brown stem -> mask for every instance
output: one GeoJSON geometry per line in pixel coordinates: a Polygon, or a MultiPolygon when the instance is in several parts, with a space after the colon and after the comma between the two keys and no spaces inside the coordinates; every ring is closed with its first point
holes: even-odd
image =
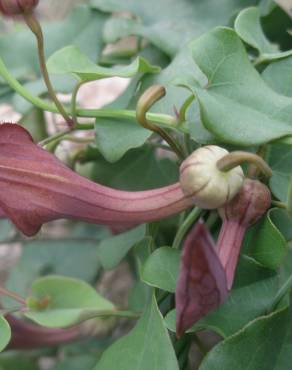
{"type": "Polygon", "coordinates": [[[31,13],[24,13],[23,17],[26,23],[35,36],[37,40],[38,50],[39,61],[42,74],[50,96],[57,108],[59,112],[63,117],[67,123],[71,129],[73,125],[73,120],[69,116],[65,110],[63,106],[57,97],[54,89],[51,82],[46,65],[46,61],[44,47],[44,39],[42,29],[38,21],[35,16],[31,13]]]}
{"type": "Polygon", "coordinates": [[[272,171],[271,169],[265,161],[259,156],[253,153],[251,153],[243,151],[235,151],[228,154],[222,158],[217,162],[217,166],[220,171],[226,172],[240,165],[245,162],[248,162],[253,164],[268,178],[272,176],[272,171]]]}
{"type": "Polygon", "coordinates": [[[145,91],[138,101],[136,111],[136,116],[137,120],[143,127],[152,131],[160,135],[169,145],[177,155],[180,159],[184,159],[184,155],[182,150],[178,143],[163,129],[160,127],[155,125],[147,120],[146,114],[153,104],[165,96],[166,92],[165,88],[160,85],[153,85],[145,91]]]}

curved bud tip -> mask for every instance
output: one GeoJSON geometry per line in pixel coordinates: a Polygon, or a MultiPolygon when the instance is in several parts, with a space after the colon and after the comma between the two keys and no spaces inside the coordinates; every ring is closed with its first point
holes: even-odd
{"type": "Polygon", "coordinates": [[[38,5],[39,1],[40,0],[0,0],[0,11],[3,15],[10,16],[20,15],[26,13],[30,12],[38,5]]]}
{"type": "Polygon", "coordinates": [[[239,191],[243,183],[244,174],[240,166],[234,168],[227,172],[220,171],[217,166],[217,162],[222,158],[228,154],[228,151],[218,146],[211,145],[202,147],[193,152],[182,164],[180,168],[180,181],[182,189],[185,195],[191,197],[194,203],[198,206],[205,209],[215,209],[222,206],[233,198],[239,191]]]}

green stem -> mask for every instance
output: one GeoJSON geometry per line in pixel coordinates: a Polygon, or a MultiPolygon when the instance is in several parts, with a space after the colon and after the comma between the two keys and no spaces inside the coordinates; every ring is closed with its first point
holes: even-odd
{"type": "Polygon", "coordinates": [[[195,207],[189,214],[184,221],[178,230],[173,243],[173,248],[177,248],[178,249],[180,247],[181,243],[185,236],[188,231],[194,223],[196,221],[197,221],[200,216],[202,212],[201,208],[195,207]]]}
{"type": "Polygon", "coordinates": [[[71,99],[71,110],[72,118],[75,126],[77,123],[77,98],[79,90],[84,83],[85,83],[84,81],[80,81],[75,87],[75,88],[73,91],[71,99]]]}
{"type": "MultiPolygon", "coordinates": [[[[28,90],[21,85],[10,73],[1,59],[0,60],[0,75],[12,89],[25,99],[36,107],[48,112],[57,113],[59,112],[56,106],[34,95],[28,90]]],[[[123,110],[101,109],[77,109],[77,117],[94,118],[109,118],[130,119],[135,120],[136,116],[136,110],[123,110]]],[[[175,118],[169,115],[156,113],[146,113],[146,119],[169,128],[177,128],[177,123],[175,118]]],[[[77,124],[75,129],[94,129],[94,124],[77,124]]]]}
{"type": "Polygon", "coordinates": [[[46,61],[44,47],[44,39],[42,29],[38,21],[32,13],[25,13],[23,16],[26,23],[35,36],[37,41],[38,49],[38,54],[41,72],[42,72],[43,78],[48,90],[48,92],[59,112],[67,123],[69,127],[72,127],[72,121],[61,103],[57,97],[54,89],[51,82],[46,65],[46,61]]]}
{"type": "Polygon", "coordinates": [[[271,204],[279,208],[286,209],[287,209],[287,206],[284,202],[273,200],[272,199],[271,204]]]}

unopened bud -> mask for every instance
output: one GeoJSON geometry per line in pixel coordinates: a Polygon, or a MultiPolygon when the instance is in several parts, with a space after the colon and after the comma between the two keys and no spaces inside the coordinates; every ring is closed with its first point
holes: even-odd
{"type": "Polygon", "coordinates": [[[231,200],[239,191],[243,183],[244,175],[240,165],[226,172],[219,170],[216,162],[228,154],[228,151],[218,146],[210,145],[198,149],[191,154],[182,164],[180,168],[180,181],[181,187],[185,195],[192,198],[195,204],[201,208],[210,209],[215,209],[222,206],[231,200]]]}

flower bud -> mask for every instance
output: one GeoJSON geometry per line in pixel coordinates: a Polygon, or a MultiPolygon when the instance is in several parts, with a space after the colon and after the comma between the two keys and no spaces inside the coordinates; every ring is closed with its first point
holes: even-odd
{"type": "Polygon", "coordinates": [[[181,187],[185,195],[192,198],[195,204],[202,208],[209,209],[214,209],[222,206],[233,198],[239,191],[243,183],[244,175],[240,165],[226,172],[220,171],[217,166],[217,161],[228,154],[228,151],[220,147],[211,145],[197,149],[181,164],[180,171],[180,181],[181,187]]]}
{"type": "Polygon", "coordinates": [[[40,0],[0,0],[0,12],[6,16],[10,16],[21,15],[21,14],[30,12],[38,5],[39,1],[40,0]]]}
{"type": "Polygon", "coordinates": [[[242,223],[245,227],[249,227],[255,223],[260,219],[270,206],[271,200],[271,194],[268,188],[264,184],[260,182],[255,180],[245,179],[244,183],[239,193],[223,208],[219,210],[220,216],[225,220],[242,223]]]}

